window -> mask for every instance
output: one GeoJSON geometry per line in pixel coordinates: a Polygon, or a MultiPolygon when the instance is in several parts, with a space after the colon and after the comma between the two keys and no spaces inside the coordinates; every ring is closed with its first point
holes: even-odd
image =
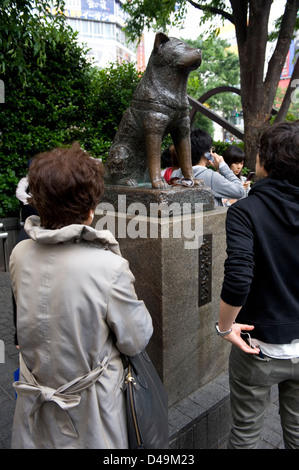
{"type": "Polygon", "coordinates": [[[94,36],[98,36],[103,35],[103,23],[98,22],[94,21],[93,24],[93,34],[94,36]]]}
{"type": "Polygon", "coordinates": [[[110,38],[114,38],[115,36],[115,25],[110,23],[103,23],[104,29],[104,37],[110,38]]]}
{"type": "Polygon", "coordinates": [[[88,35],[90,31],[90,23],[89,21],[85,21],[81,20],[80,23],[80,30],[84,35],[88,35]]]}

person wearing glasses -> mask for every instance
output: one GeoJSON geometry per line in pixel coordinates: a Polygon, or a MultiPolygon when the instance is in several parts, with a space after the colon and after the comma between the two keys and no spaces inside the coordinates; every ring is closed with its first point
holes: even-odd
{"type": "Polygon", "coordinates": [[[285,447],[299,449],[299,255],[298,247],[299,233],[299,121],[292,123],[274,124],[265,129],[260,138],[260,146],[256,161],[256,174],[258,179],[245,199],[238,201],[228,208],[226,222],[227,244],[227,255],[221,296],[219,320],[216,326],[217,333],[232,344],[229,363],[232,419],[232,426],[227,448],[246,449],[258,448],[265,410],[270,398],[270,390],[273,385],[278,384],[279,393],[280,415],[285,447]]]}
{"type": "MultiPolygon", "coordinates": [[[[210,187],[214,194],[214,202],[215,206],[224,206],[223,199],[239,199],[245,197],[246,193],[241,180],[237,177],[225,162],[223,157],[214,152],[212,145],[212,137],[206,132],[200,129],[196,129],[191,132],[191,154],[193,171],[195,179],[203,180],[204,184],[210,187]],[[216,171],[215,171],[210,168],[206,168],[210,165],[212,165],[216,171]]],[[[170,182],[176,184],[176,180],[183,178],[182,171],[179,169],[172,172],[170,182]]]]}

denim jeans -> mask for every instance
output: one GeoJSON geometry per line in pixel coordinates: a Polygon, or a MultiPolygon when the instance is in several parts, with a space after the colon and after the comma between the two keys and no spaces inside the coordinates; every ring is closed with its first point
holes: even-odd
{"type": "Polygon", "coordinates": [[[252,449],[257,448],[260,435],[262,431],[265,411],[270,399],[270,390],[273,384],[278,384],[280,415],[284,441],[286,448],[299,449],[299,359],[274,359],[266,357],[262,359],[255,355],[249,354],[232,345],[229,363],[229,371],[231,396],[232,426],[228,442],[228,448],[245,449],[252,449]]]}

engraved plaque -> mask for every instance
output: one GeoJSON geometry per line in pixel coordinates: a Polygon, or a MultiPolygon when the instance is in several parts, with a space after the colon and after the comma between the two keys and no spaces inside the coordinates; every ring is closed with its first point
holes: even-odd
{"type": "Polygon", "coordinates": [[[198,306],[200,307],[210,302],[211,302],[211,298],[212,274],[212,234],[208,234],[203,236],[203,241],[202,245],[199,250],[199,279],[198,306]]]}

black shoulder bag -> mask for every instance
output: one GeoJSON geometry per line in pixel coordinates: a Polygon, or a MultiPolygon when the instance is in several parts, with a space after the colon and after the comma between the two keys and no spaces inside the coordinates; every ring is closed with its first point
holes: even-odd
{"type": "Polygon", "coordinates": [[[140,353],[132,357],[128,356],[124,356],[124,366],[129,369],[125,378],[125,386],[127,413],[127,421],[129,445],[129,449],[167,449],[169,445],[168,410],[168,400],[166,392],[153,364],[145,350],[140,353]]]}

